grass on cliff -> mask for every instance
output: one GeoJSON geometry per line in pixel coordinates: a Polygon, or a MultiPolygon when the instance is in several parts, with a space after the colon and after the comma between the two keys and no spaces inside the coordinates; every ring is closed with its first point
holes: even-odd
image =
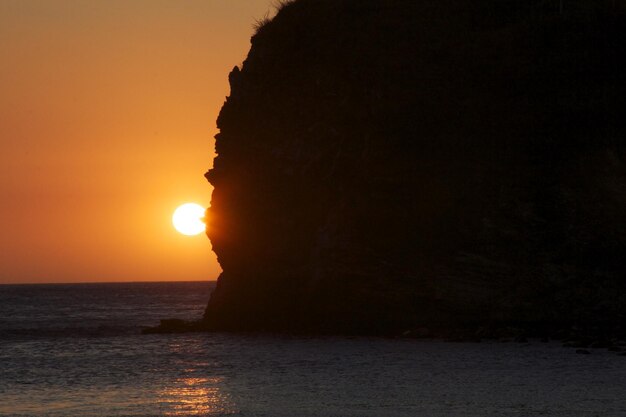
{"type": "MultiPolygon", "coordinates": [[[[273,19],[270,14],[270,11],[267,11],[264,16],[260,18],[255,20],[253,27],[255,34],[260,32],[266,25],[270,23],[273,19]]],[[[271,3],[271,7],[274,11],[274,16],[286,7],[296,2],[298,0],[276,0],[271,3]]]]}

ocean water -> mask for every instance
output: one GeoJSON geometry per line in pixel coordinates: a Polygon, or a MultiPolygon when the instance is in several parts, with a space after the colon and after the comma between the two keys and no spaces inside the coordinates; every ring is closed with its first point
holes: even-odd
{"type": "Polygon", "coordinates": [[[0,416],[13,416],[347,416],[626,416],[626,358],[603,350],[595,350],[589,355],[580,355],[555,343],[451,343],[402,339],[292,337],[252,334],[202,334],[140,335],[142,326],[157,324],[160,318],[200,318],[210,291],[209,283],[139,283],[121,284],[0,286],[0,416]]]}

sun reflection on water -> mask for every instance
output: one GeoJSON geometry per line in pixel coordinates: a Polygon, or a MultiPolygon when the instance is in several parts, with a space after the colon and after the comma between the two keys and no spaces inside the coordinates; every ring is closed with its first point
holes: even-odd
{"type": "Polygon", "coordinates": [[[172,386],[165,389],[160,393],[160,402],[163,409],[163,415],[170,416],[212,416],[217,415],[232,414],[236,412],[234,405],[228,394],[225,393],[221,387],[223,379],[218,377],[211,378],[186,377],[177,379],[172,386]]]}

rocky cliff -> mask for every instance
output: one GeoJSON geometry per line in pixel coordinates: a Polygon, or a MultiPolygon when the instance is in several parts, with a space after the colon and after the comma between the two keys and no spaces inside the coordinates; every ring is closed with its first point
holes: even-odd
{"type": "Polygon", "coordinates": [[[205,175],[214,187],[207,231],[223,270],[205,313],[205,324],[214,329],[247,330],[252,329],[376,333],[422,326],[451,326],[469,323],[504,322],[623,322],[626,315],[626,135],[626,8],[623,1],[527,0],[296,0],[282,6],[274,19],[259,26],[246,61],[229,75],[231,91],[219,115],[214,167],[205,175]]]}

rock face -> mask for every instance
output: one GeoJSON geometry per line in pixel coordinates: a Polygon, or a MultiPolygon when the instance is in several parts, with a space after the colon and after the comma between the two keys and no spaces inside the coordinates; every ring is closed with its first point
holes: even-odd
{"type": "Polygon", "coordinates": [[[231,93],[219,114],[214,167],[205,175],[214,187],[207,231],[223,271],[206,310],[205,323],[212,328],[236,330],[289,330],[374,333],[424,326],[513,321],[529,323],[623,321],[626,316],[626,120],[626,8],[623,1],[477,0],[298,0],[283,6],[274,19],[259,28],[246,61],[230,73],[231,93]]]}

